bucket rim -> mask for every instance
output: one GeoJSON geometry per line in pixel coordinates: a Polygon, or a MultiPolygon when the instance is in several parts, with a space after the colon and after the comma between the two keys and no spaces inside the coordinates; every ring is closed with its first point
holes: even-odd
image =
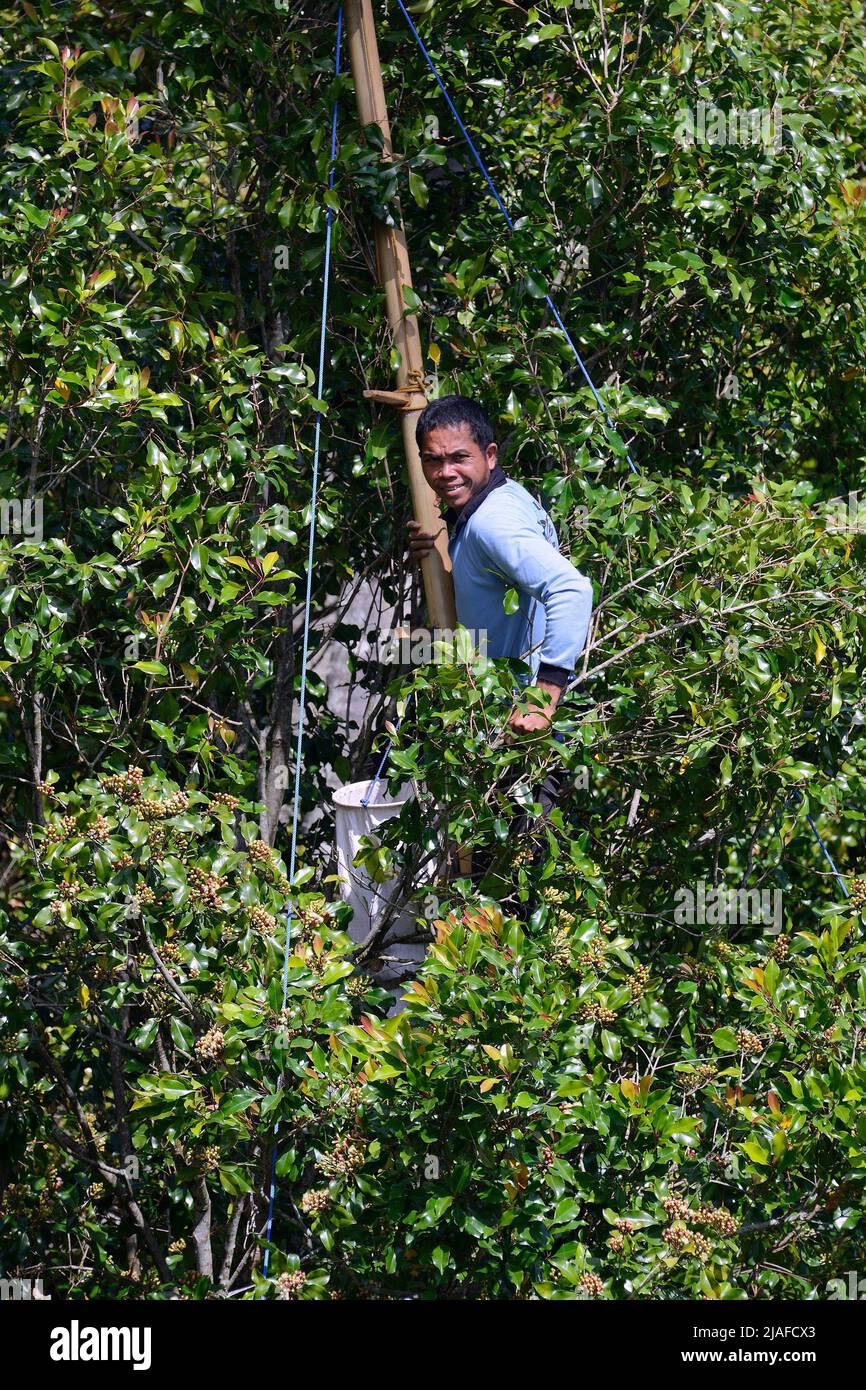
{"type": "Polygon", "coordinates": [[[387,779],[368,778],[362,781],[344,784],[332,791],[332,801],[335,806],[345,809],[359,809],[368,810],[376,808],[400,807],[414,797],[414,789],[410,781],[404,785],[406,794],[393,797],[387,791],[387,779]],[[378,794],[366,804],[362,805],[363,797],[376,784],[384,787],[384,795],[378,794]]]}

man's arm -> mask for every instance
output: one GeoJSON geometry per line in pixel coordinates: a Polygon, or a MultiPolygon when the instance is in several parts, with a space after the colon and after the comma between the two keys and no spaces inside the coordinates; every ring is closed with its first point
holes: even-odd
{"type": "Polygon", "coordinates": [[[550,696],[551,702],[545,711],[524,716],[512,715],[511,726],[522,733],[545,729],[566,684],[572,675],[587,638],[592,609],[592,587],[590,581],[526,519],[519,517],[503,522],[495,509],[485,518],[490,523],[478,529],[477,542],[485,558],[506,581],[544,604],[546,626],[536,684],[550,696]]]}

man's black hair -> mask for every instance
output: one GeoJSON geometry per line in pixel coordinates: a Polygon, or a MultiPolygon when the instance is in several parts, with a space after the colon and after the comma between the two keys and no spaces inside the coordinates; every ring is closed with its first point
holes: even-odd
{"type": "Polygon", "coordinates": [[[491,422],[483,409],[475,400],[459,395],[447,395],[431,401],[420,414],[416,427],[416,441],[420,450],[426,435],[434,429],[467,425],[476,445],[484,452],[489,444],[495,442],[496,438],[491,422]]]}

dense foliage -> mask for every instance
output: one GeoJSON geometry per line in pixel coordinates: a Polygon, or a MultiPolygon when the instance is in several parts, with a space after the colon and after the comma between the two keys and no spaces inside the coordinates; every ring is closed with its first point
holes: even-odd
{"type": "Polygon", "coordinates": [[[398,160],[389,168],[356,123],[350,77],[334,78],[335,5],[219,1],[23,4],[3,13],[0,200],[0,383],[7,426],[0,459],[2,886],[0,917],[0,1262],[73,1297],[815,1298],[863,1260],[866,800],[864,430],[866,283],[863,6],[857,2],[494,4],[428,0],[411,7],[517,221],[508,237],[395,5],[376,6],[398,160]],[[401,197],[433,390],[480,396],[498,425],[505,470],[542,488],[566,551],[595,584],[596,610],[580,682],[557,718],[569,740],[513,745],[501,737],[511,676],[501,663],[395,669],[378,664],[345,610],[365,578],[412,620],[424,611],[403,555],[408,504],[398,430],[360,394],[393,378],[369,243],[371,216],[392,216],[401,197]],[[398,1017],[354,950],[333,875],[329,769],[345,782],[365,775],[397,709],[390,787],[414,777],[419,794],[370,847],[370,866],[406,875],[446,840],[497,851],[490,887],[442,877],[427,959],[398,1017]],[[314,411],[326,409],[314,587],[316,651],[343,641],[369,701],[360,729],[335,713],[323,678],[310,671],[301,797],[309,822],[291,884],[286,824],[300,669],[314,411]],[[674,910],[677,891],[698,886],[780,893],[778,919],[688,923],[674,910]],[[772,141],[689,139],[689,121],[730,110],[776,112],[772,141]],[[336,213],[327,401],[314,400],[326,208],[336,213]],[[514,832],[540,778],[558,760],[574,784],[531,844],[514,832]],[[549,286],[617,424],[607,425],[544,305],[549,286]],[[276,1123],[276,1213],[267,1280],[261,1257],[276,1123]],[[341,105],[335,192],[327,193],[329,114],[341,105]],[[294,915],[285,1012],[281,985],[287,897],[294,915]]]}

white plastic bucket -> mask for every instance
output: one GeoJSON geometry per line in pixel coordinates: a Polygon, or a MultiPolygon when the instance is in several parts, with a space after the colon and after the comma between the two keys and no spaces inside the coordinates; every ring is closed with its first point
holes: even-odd
{"type": "MultiPolygon", "coordinates": [[[[341,896],[354,909],[348,932],[354,941],[361,943],[381,918],[397,887],[397,877],[375,883],[362,867],[352,864],[363,835],[375,836],[378,827],[399,812],[402,806],[416,794],[410,781],[401,786],[396,796],[389,795],[386,780],[380,778],[345,785],[334,792],[336,850],[341,896]],[[369,795],[369,804],[362,804],[369,795]]],[[[407,968],[423,959],[426,948],[424,941],[409,941],[407,937],[417,937],[423,930],[414,919],[424,911],[420,903],[416,909],[404,908],[392,922],[382,941],[377,944],[375,956],[382,961],[382,968],[375,971],[375,977],[384,983],[406,978],[407,968]]],[[[431,877],[435,867],[431,861],[422,867],[413,886],[431,877]]]]}

